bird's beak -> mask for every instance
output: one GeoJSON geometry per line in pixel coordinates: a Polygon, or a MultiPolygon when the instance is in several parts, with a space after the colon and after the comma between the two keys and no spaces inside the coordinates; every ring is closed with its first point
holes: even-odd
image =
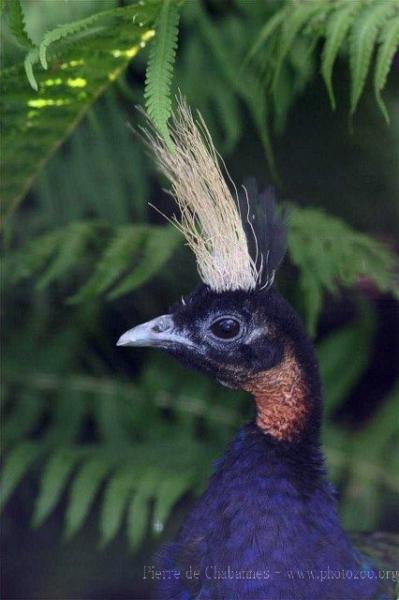
{"type": "Polygon", "coordinates": [[[176,346],[189,346],[193,345],[186,335],[177,331],[172,315],[163,315],[152,320],[137,326],[129,330],[122,335],[117,342],[117,346],[144,346],[166,348],[170,348],[176,346]]]}

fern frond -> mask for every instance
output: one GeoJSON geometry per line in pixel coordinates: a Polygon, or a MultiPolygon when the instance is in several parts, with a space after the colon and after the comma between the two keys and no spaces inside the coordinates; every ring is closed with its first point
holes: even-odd
{"type": "Polygon", "coordinates": [[[12,410],[8,417],[4,420],[2,436],[3,447],[7,450],[11,446],[16,446],[19,441],[23,438],[27,438],[35,427],[39,418],[43,411],[44,400],[41,395],[36,393],[31,389],[21,393],[16,400],[12,410]]]}
{"type": "Polygon", "coordinates": [[[336,58],[349,29],[355,18],[357,11],[361,8],[361,3],[357,2],[350,2],[342,5],[342,9],[336,9],[326,24],[325,40],[321,60],[321,71],[329,96],[332,108],[335,109],[336,105],[332,82],[332,73],[336,58]]]}
{"type": "Polygon", "coordinates": [[[348,479],[348,484],[341,500],[340,515],[341,513],[344,526],[350,523],[350,527],[354,527],[357,530],[367,531],[373,528],[373,515],[377,509],[378,495],[378,491],[376,487],[369,484],[370,472],[370,467],[363,465],[360,460],[364,453],[364,448],[362,448],[358,456],[354,454],[352,463],[349,467],[347,475],[348,479]]]}
{"type": "MultiPolygon", "coordinates": [[[[376,48],[379,31],[390,18],[397,14],[398,6],[397,0],[334,0],[327,2],[320,0],[310,0],[300,3],[287,1],[283,7],[278,6],[260,30],[244,64],[263,48],[265,52],[265,58],[260,68],[263,80],[268,85],[271,80],[272,94],[276,98],[281,87],[280,75],[290,56],[295,56],[299,45],[306,43],[309,56],[316,57],[319,39],[324,40],[320,63],[320,67],[332,108],[335,109],[336,104],[332,80],[333,69],[338,55],[340,51],[349,56],[350,70],[350,113],[354,114],[361,96],[369,70],[373,53],[376,48]]],[[[384,86],[395,49],[398,45],[396,28],[393,23],[381,39],[381,43],[388,36],[384,49],[380,48],[379,85],[384,86]]],[[[300,75],[303,67],[299,64],[291,64],[295,74],[300,75]]],[[[376,97],[382,111],[384,110],[380,95],[380,91],[376,91],[376,97]]],[[[279,103],[273,103],[280,110],[279,103]]],[[[290,97],[294,98],[294,90],[290,97]]]]}
{"type": "Polygon", "coordinates": [[[13,283],[17,283],[21,280],[35,276],[43,269],[55,252],[58,246],[63,234],[61,230],[57,229],[48,232],[35,239],[28,241],[24,248],[6,257],[4,265],[6,275],[13,283]]]}
{"type": "Polygon", "coordinates": [[[374,3],[364,9],[354,23],[351,32],[349,44],[349,51],[351,78],[350,107],[350,111],[353,116],[355,111],[364,87],[372,55],[380,28],[393,13],[395,5],[393,1],[389,0],[374,3]]]}
{"type": "MultiPolygon", "coordinates": [[[[140,10],[139,3],[125,7],[118,7],[114,8],[94,14],[80,20],[61,25],[46,33],[40,43],[39,48],[39,55],[40,61],[44,69],[48,69],[47,58],[47,52],[49,47],[56,42],[66,38],[71,37],[79,33],[92,27],[100,21],[107,19],[121,17],[125,19],[133,18],[133,23],[138,19],[140,10]]],[[[141,27],[145,24],[140,20],[141,27]]]]}
{"type": "Polygon", "coordinates": [[[193,483],[193,475],[189,472],[187,473],[181,473],[173,475],[162,482],[157,493],[153,516],[153,529],[155,533],[161,533],[170,514],[175,503],[186,493],[192,489],[193,483]]]}
{"type": "MultiPolygon", "coordinates": [[[[157,273],[171,256],[182,237],[174,226],[125,225],[117,227],[96,266],[93,274],[77,293],[69,299],[73,303],[87,301],[106,291],[114,284],[121,280],[107,296],[113,299],[142,285],[157,273]]],[[[33,277],[37,280],[37,289],[44,289],[54,281],[63,280],[72,271],[80,268],[82,261],[89,259],[88,245],[95,247],[99,238],[108,237],[108,231],[102,223],[97,221],[77,221],[50,232],[30,241],[23,249],[9,256],[5,262],[6,276],[15,284],[21,280],[33,277]]]]}
{"type": "Polygon", "coordinates": [[[28,52],[24,60],[24,67],[27,78],[29,83],[34,90],[38,92],[38,84],[33,72],[33,66],[38,62],[39,58],[39,52],[38,48],[34,48],[28,52]]]}
{"type": "MultiPolygon", "coordinates": [[[[383,404],[379,410],[375,418],[367,426],[363,431],[359,431],[357,437],[357,445],[361,446],[367,443],[373,450],[375,454],[381,453],[388,440],[396,438],[399,432],[399,424],[397,420],[392,419],[392,415],[397,409],[399,398],[399,383],[396,383],[389,392],[383,404]]],[[[391,488],[399,492],[399,477],[397,471],[395,479],[391,488]]]]}
{"type": "Polygon", "coordinates": [[[219,120],[223,135],[218,146],[220,150],[226,153],[231,152],[236,145],[242,132],[241,125],[241,118],[240,109],[237,96],[227,89],[224,83],[222,83],[217,75],[215,77],[209,76],[210,102],[214,103],[216,107],[217,116],[219,120]]]}
{"type": "Polygon", "coordinates": [[[274,128],[277,135],[281,134],[285,128],[289,111],[294,103],[297,96],[301,94],[306,86],[313,77],[315,72],[315,63],[313,55],[309,47],[309,43],[305,37],[302,37],[297,40],[293,49],[281,67],[280,74],[275,87],[272,91],[273,105],[273,114],[274,128]]]}
{"type": "Polygon", "coordinates": [[[62,388],[58,391],[57,400],[52,410],[52,421],[51,426],[44,441],[50,446],[57,444],[61,446],[68,446],[74,442],[80,431],[83,422],[87,414],[87,405],[84,393],[77,393],[71,402],[71,395],[68,387],[62,388]]]}
{"type": "Polygon", "coordinates": [[[32,519],[32,525],[36,527],[40,526],[47,518],[55,508],[66,485],[67,481],[75,466],[79,457],[77,453],[70,449],[62,448],[54,453],[49,459],[43,469],[40,486],[40,490],[35,503],[34,513],[32,519]]]}
{"type": "MultiPolygon", "coordinates": [[[[142,145],[133,143],[131,134],[126,124],[120,96],[116,91],[113,85],[90,109],[86,118],[76,129],[66,143],[65,151],[68,155],[68,178],[64,177],[65,163],[63,152],[57,153],[51,160],[35,185],[35,194],[41,204],[39,210],[46,215],[46,220],[51,226],[62,225],[64,221],[85,222],[89,213],[92,219],[104,223],[103,232],[99,227],[97,243],[101,239],[100,245],[108,239],[107,224],[114,226],[131,221],[145,221],[148,212],[149,186],[149,161],[146,161],[142,145]]],[[[133,100],[129,97],[129,104],[137,104],[139,98],[133,100]]],[[[118,85],[125,79],[123,75],[114,85],[118,85]]]]}
{"type": "Polygon", "coordinates": [[[261,29],[256,40],[255,41],[244,60],[244,65],[264,46],[272,35],[279,29],[287,15],[289,8],[285,7],[274,14],[270,19],[266,21],[264,25],[261,29]]]}
{"type": "Polygon", "coordinates": [[[146,237],[146,226],[142,225],[125,225],[117,228],[110,242],[96,266],[94,273],[82,287],[70,300],[72,303],[88,300],[105,291],[124,273],[146,237]]]}
{"type": "Polygon", "coordinates": [[[154,228],[148,230],[148,234],[143,249],[143,255],[138,265],[134,268],[132,273],[122,280],[118,286],[108,294],[108,298],[112,300],[117,298],[133,290],[142,285],[157,273],[171,256],[182,237],[175,227],[162,227],[154,228]]]}
{"type": "Polygon", "coordinates": [[[321,210],[292,207],[290,214],[288,243],[290,258],[300,271],[299,278],[304,300],[307,324],[310,332],[314,333],[318,315],[321,309],[322,299],[325,292],[337,293],[340,285],[350,286],[356,284],[360,277],[367,277],[383,291],[389,291],[399,298],[399,284],[394,273],[397,261],[394,254],[377,241],[352,229],[342,221],[329,215],[328,218],[321,210]]]}
{"type": "Polygon", "coordinates": [[[331,415],[333,411],[340,407],[365,369],[369,361],[372,342],[375,331],[375,315],[364,306],[355,322],[331,334],[318,345],[317,352],[320,365],[320,370],[324,391],[324,405],[327,415],[331,415]],[[362,352],[358,352],[358,348],[362,348],[362,352]],[[337,380],[337,373],[341,374],[337,380]]]}
{"type": "MultiPolygon", "coordinates": [[[[374,525],[373,515],[378,506],[379,488],[375,485],[370,485],[370,481],[381,475],[381,465],[390,458],[390,454],[386,449],[392,441],[394,444],[399,434],[399,429],[397,419],[392,419],[393,410],[397,410],[399,395],[399,386],[396,385],[373,420],[362,430],[352,435],[348,450],[351,457],[351,462],[349,466],[348,483],[345,489],[342,502],[342,512],[344,523],[359,530],[364,528],[372,529],[374,525]],[[368,465],[364,462],[365,448],[367,448],[368,465]]],[[[391,490],[396,495],[399,491],[399,479],[396,468],[388,477],[382,476],[381,482],[391,490]]],[[[397,451],[392,453],[397,459],[397,451]]]]}
{"type": "Polygon", "coordinates": [[[171,86],[177,46],[179,15],[175,0],[164,0],[156,25],[156,35],[150,51],[146,74],[145,92],[146,108],[148,114],[153,123],[172,149],[173,144],[169,134],[167,123],[171,114],[171,86]]]}
{"type": "Polygon", "coordinates": [[[129,434],[125,419],[125,414],[121,406],[121,402],[116,401],[110,402],[110,396],[114,395],[115,391],[115,386],[111,386],[111,390],[107,390],[105,384],[102,390],[96,397],[95,423],[98,429],[98,434],[105,443],[116,448],[129,445],[129,434]]]}
{"type": "Polygon", "coordinates": [[[44,289],[55,280],[65,276],[85,257],[88,243],[94,238],[98,232],[98,228],[97,224],[90,221],[80,222],[72,223],[64,229],[59,240],[56,255],[40,278],[37,282],[37,289],[44,289]]]}
{"type": "Polygon", "coordinates": [[[389,116],[381,95],[381,93],[386,83],[387,78],[392,62],[393,58],[399,47],[399,15],[387,22],[387,24],[382,28],[380,35],[381,43],[377,53],[374,75],[374,91],[377,102],[388,124],[389,122],[389,116]]]}
{"type": "MultiPolygon", "coordinates": [[[[83,391],[92,397],[90,404],[94,419],[98,409],[97,397],[103,392],[107,394],[108,403],[114,404],[122,397],[131,410],[129,429],[136,429],[142,436],[139,442],[124,441],[120,446],[97,442],[81,445],[76,441],[66,447],[62,439],[57,445],[58,435],[46,435],[45,440],[53,439],[49,447],[46,441],[30,444],[25,454],[30,456],[32,448],[41,447],[36,459],[46,452],[47,460],[34,515],[34,524],[42,523],[60,500],[63,490],[71,478],[67,504],[68,522],[67,529],[71,535],[82,526],[97,494],[104,488],[101,499],[100,526],[101,545],[107,544],[117,534],[127,509],[128,532],[133,547],[137,548],[148,529],[160,533],[176,501],[189,491],[198,493],[207,474],[204,469],[221,450],[232,431],[242,419],[241,407],[236,403],[232,408],[230,393],[216,388],[210,393],[209,382],[202,390],[200,377],[190,374],[176,383],[179,376],[172,366],[155,361],[147,374],[134,384],[116,380],[77,376],[66,379],[61,376],[33,373],[15,375],[19,387],[40,391],[42,396],[50,391],[52,396],[51,407],[58,403],[57,392],[65,387],[70,401],[75,405],[83,391]],[[194,441],[187,426],[182,427],[179,419],[173,424],[164,422],[154,407],[168,407],[177,415],[182,414],[200,419],[210,437],[202,443],[194,441]],[[151,410],[152,428],[143,432],[142,424],[148,417],[151,410]],[[149,521],[152,500],[154,504],[153,521],[149,521]],[[134,408],[131,402],[133,394],[135,398],[134,408]],[[77,474],[74,469],[79,463],[77,474]]],[[[389,402],[383,418],[378,420],[378,426],[370,431],[375,456],[359,459],[352,433],[329,428],[327,438],[329,463],[335,465],[335,470],[352,468],[353,457],[356,450],[356,459],[369,474],[375,485],[386,481],[391,489],[396,489],[395,467],[384,460],[397,432],[396,404],[389,402]]],[[[342,403],[344,397],[359,375],[359,364],[352,368],[353,348],[365,342],[369,345],[373,328],[369,313],[361,313],[359,320],[339,335],[327,339],[320,348],[321,369],[328,396],[336,392],[337,373],[347,381],[340,389],[340,398],[334,397],[334,402],[342,403]],[[367,335],[360,334],[365,322],[370,327],[367,335]]],[[[66,421],[66,402],[58,417],[66,421]]],[[[21,480],[20,468],[13,479],[21,480]]]]}
{"type": "Polygon", "coordinates": [[[65,517],[65,534],[66,538],[72,537],[81,527],[86,518],[100,486],[110,469],[110,464],[97,458],[93,458],[84,463],[72,483],[68,505],[65,517]]]}
{"type": "Polygon", "coordinates": [[[105,488],[100,517],[101,546],[103,547],[111,541],[116,535],[122,523],[125,510],[134,486],[134,474],[131,469],[122,468],[112,475],[105,488]]]}
{"type": "Polygon", "coordinates": [[[29,442],[23,442],[12,449],[7,456],[4,462],[1,475],[0,498],[0,509],[5,505],[14,490],[31,466],[34,461],[36,461],[44,449],[40,445],[29,442]]]}
{"type": "MultiPolygon", "coordinates": [[[[32,65],[38,60],[38,49],[32,48],[25,60],[25,68],[22,64],[2,70],[2,109],[4,149],[2,170],[4,174],[0,182],[3,214],[13,208],[31,186],[36,175],[59,146],[69,135],[92,104],[121,74],[131,59],[142,49],[153,34],[152,26],[159,8],[157,3],[146,2],[123,8],[126,12],[118,14],[118,27],[93,28],[90,36],[72,38],[75,46],[62,47],[61,59],[52,65],[51,74],[41,70],[36,74],[37,84],[34,77],[32,65]],[[40,90],[38,95],[32,92],[23,76],[24,68],[33,87],[40,90]],[[134,24],[132,15],[137,13],[137,17],[134,24]]],[[[62,45],[54,44],[55,50],[59,52],[62,45]]]]}
{"type": "Polygon", "coordinates": [[[159,487],[161,480],[161,472],[155,467],[147,469],[137,484],[134,496],[130,504],[128,511],[128,537],[130,544],[133,549],[137,549],[144,537],[146,529],[148,525],[149,517],[149,501],[155,494],[157,487],[159,487]]]}
{"type": "Polygon", "coordinates": [[[195,5],[197,19],[201,34],[207,47],[212,51],[218,68],[219,77],[229,85],[237,96],[243,100],[247,107],[258,132],[263,146],[267,161],[276,180],[277,176],[271,144],[270,133],[267,117],[267,108],[264,90],[259,78],[247,67],[240,72],[240,77],[237,76],[237,65],[240,64],[242,55],[239,47],[231,48],[231,36],[227,30],[222,33],[208,16],[201,3],[195,5]]]}
{"type": "MultiPolygon", "coordinates": [[[[324,291],[335,293],[339,282],[344,285],[353,285],[362,274],[375,282],[381,290],[399,295],[399,289],[393,275],[395,260],[391,252],[373,239],[354,231],[341,221],[316,210],[293,207],[291,217],[289,235],[289,250],[291,258],[300,270],[300,280],[304,295],[310,329],[314,330],[315,320],[320,310],[324,291]],[[351,255],[351,261],[346,260],[351,255]]],[[[104,251],[91,278],[70,300],[75,303],[87,301],[106,291],[109,299],[114,299],[142,285],[158,272],[171,256],[180,240],[180,235],[174,227],[164,226],[127,225],[119,227],[104,251]]],[[[39,275],[52,256],[56,256],[40,281],[42,286],[56,279],[63,278],[66,272],[78,267],[87,239],[92,239],[98,225],[92,221],[89,226],[73,224],[66,229],[56,230],[31,242],[12,259],[7,269],[15,280],[39,275]],[[68,258],[68,231],[72,231],[75,243],[68,258]],[[12,264],[18,265],[18,269],[13,269],[12,264]]],[[[258,103],[256,111],[263,105],[258,103]]]]}
{"type": "Polygon", "coordinates": [[[287,17],[284,22],[279,39],[279,45],[277,53],[276,62],[272,85],[273,89],[277,84],[282,64],[290,50],[296,37],[311,17],[322,8],[324,11],[325,3],[321,0],[312,0],[311,2],[298,4],[295,8],[288,12],[287,17]]]}
{"type": "Polygon", "coordinates": [[[20,1],[21,0],[9,0],[8,5],[8,20],[10,29],[14,36],[16,40],[22,47],[30,49],[31,48],[35,48],[35,45],[27,32],[24,14],[20,1]]]}
{"type": "Polygon", "coordinates": [[[4,262],[6,276],[13,283],[17,283],[21,280],[35,277],[37,289],[43,289],[49,286],[53,281],[63,279],[72,270],[78,268],[80,263],[87,257],[88,253],[87,249],[90,242],[96,241],[99,235],[104,233],[104,226],[97,221],[80,221],[70,223],[64,227],[58,228],[29,241],[25,247],[14,254],[7,256],[4,262]]]}

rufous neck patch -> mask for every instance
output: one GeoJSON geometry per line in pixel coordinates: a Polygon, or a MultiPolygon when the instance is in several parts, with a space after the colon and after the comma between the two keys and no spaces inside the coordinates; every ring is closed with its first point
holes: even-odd
{"type": "Polygon", "coordinates": [[[308,390],[304,374],[295,357],[292,349],[288,347],[282,362],[270,369],[258,373],[245,382],[242,388],[251,393],[255,398],[257,409],[257,417],[256,422],[259,428],[279,440],[290,441],[299,435],[304,427],[309,408],[307,400],[308,390]]]}

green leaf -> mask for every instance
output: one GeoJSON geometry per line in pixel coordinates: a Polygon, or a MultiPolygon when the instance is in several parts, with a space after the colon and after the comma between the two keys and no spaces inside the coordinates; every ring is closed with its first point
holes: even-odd
{"type": "Polygon", "coordinates": [[[144,537],[148,523],[149,515],[149,501],[154,495],[159,485],[162,476],[160,471],[155,468],[148,468],[145,474],[139,482],[133,499],[130,504],[128,511],[128,536],[131,547],[134,549],[138,548],[144,537]]]}
{"type": "Polygon", "coordinates": [[[361,5],[359,2],[350,2],[342,5],[342,8],[337,8],[327,23],[325,35],[325,41],[321,61],[321,71],[329,96],[332,108],[335,109],[336,105],[332,82],[332,73],[336,58],[349,29],[361,5]]]}
{"type": "MultiPolygon", "coordinates": [[[[159,5],[148,2],[129,6],[123,9],[130,18],[119,19],[118,26],[95,29],[91,35],[74,40],[74,45],[55,44],[57,61],[52,59],[49,72],[40,71],[36,76],[38,93],[30,89],[23,74],[24,66],[20,64],[2,71],[2,119],[3,145],[2,170],[4,174],[0,183],[0,194],[3,201],[2,212],[6,213],[14,208],[30,187],[34,179],[44,166],[49,158],[76,126],[91,105],[120,75],[131,60],[154,34],[152,29],[159,5]],[[131,17],[134,12],[137,16],[134,24],[131,17]]],[[[25,62],[30,80],[33,81],[32,65],[38,57],[36,48],[28,54],[25,62]]]]}
{"type": "Polygon", "coordinates": [[[349,441],[347,433],[341,426],[337,426],[331,423],[331,419],[327,419],[328,426],[323,429],[323,445],[326,451],[326,456],[328,468],[329,476],[334,483],[337,483],[341,481],[347,466],[349,453],[348,452],[349,441]]]}
{"type": "Polygon", "coordinates": [[[109,470],[109,464],[98,459],[91,459],[84,463],[74,480],[71,487],[68,505],[66,510],[65,523],[65,536],[69,538],[76,534],[83,524],[88,514],[97,492],[102,482],[106,476],[109,470]]]}
{"type": "Polygon", "coordinates": [[[154,508],[153,519],[153,529],[156,533],[160,533],[163,531],[165,524],[174,505],[186,492],[192,488],[193,480],[192,474],[188,473],[179,473],[178,475],[170,476],[162,482],[158,491],[154,508]]]}
{"type": "MultiPolygon", "coordinates": [[[[376,485],[370,485],[368,480],[369,470],[369,465],[364,465],[358,461],[354,461],[352,466],[341,502],[340,513],[341,513],[344,526],[353,528],[356,531],[371,531],[376,525],[375,515],[378,514],[377,508],[378,490],[376,485]]],[[[364,449],[362,449],[362,454],[364,454],[364,449]]]]}
{"type": "Polygon", "coordinates": [[[284,7],[284,8],[278,11],[267,20],[261,29],[258,36],[248,53],[244,63],[245,64],[259,51],[261,47],[265,45],[271,36],[275,34],[276,30],[280,27],[287,15],[288,11],[288,7],[284,7]]]}
{"type": "Polygon", "coordinates": [[[151,278],[154,274],[159,272],[162,267],[171,256],[181,239],[179,231],[173,226],[165,226],[157,227],[153,226],[148,232],[143,251],[143,256],[138,265],[134,268],[132,273],[125,278],[113,291],[108,294],[109,299],[114,299],[137,288],[142,285],[151,278]]]}
{"type": "MultiPolygon", "coordinates": [[[[71,303],[88,301],[117,284],[108,294],[109,298],[113,299],[142,285],[157,273],[171,256],[181,240],[180,232],[173,226],[152,226],[144,225],[125,225],[116,227],[115,232],[95,267],[94,273],[75,295],[70,298],[71,303]]],[[[42,290],[56,280],[65,280],[65,276],[82,267],[90,257],[89,246],[99,246],[98,239],[106,239],[110,236],[100,221],[78,221],[56,229],[28,242],[26,246],[14,254],[10,254],[5,262],[5,277],[15,283],[34,276],[37,280],[37,288],[42,290]]]]}
{"type": "Polygon", "coordinates": [[[300,281],[300,285],[303,296],[303,299],[305,310],[306,327],[308,332],[311,337],[315,336],[317,329],[318,320],[322,307],[323,293],[322,295],[321,287],[315,278],[302,271],[300,281]]]}
{"type": "Polygon", "coordinates": [[[104,546],[112,540],[116,535],[121,525],[126,507],[131,493],[134,486],[134,477],[130,471],[123,468],[116,472],[110,479],[106,486],[104,493],[104,497],[101,510],[100,519],[101,546],[104,546]]]}
{"type": "MultiPolygon", "coordinates": [[[[375,87],[377,101],[386,118],[386,110],[381,99],[380,91],[385,84],[387,74],[397,45],[397,27],[390,23],[398,8],[397,0],[336,0],[328,2],[324,0],[307,0],[303,2],[288,1],[277,5],[267,14],[267,19],[257,36],[244,62],[245,66],[263,47],[267,48],[262,61],[257,60],[258,77],[262,78],[264,86],[272,80],[272,91],[279,114],[276,115],[277,123],[282,113],[278,100],[282,89],[281,72],[288,63],[288,56],[296,57],[301,44],[307,47],[306,61],[311,64],[318,55],[318,41],[325,39],[321,57],[321,71],[328,93],[332,109],[336,107],[332,78],[334,65],[341,49],[349,55],[351,96],[350,109],[353,114],[361,97],[369,70],[373,52],[376,48],[379,31],[387,21],[386,29],[380,37],[385,46],[384,50],[380,47],[381,61],[378,74],[380,90],[375,87]]],[[[291,63],[291,99],[295,93],[295,79],[300,78],[305,71],[303,65],[291,63]]],[[[285,96],[288,98],[289,87],[285,96]]]]}
{"type": "MultiPolygon", "coordinates": [[[[112,8],[112,9],[96,13],[80,20],[61,25],[50,31],[45,34],[39,46],[39,55],[40,61],[44,69],[48,69],[47,60],[47,51],[50,46],[59,41],[72,36],[72,37],[84,30],[89,30],[101,20],[122,18],[134,22],[140,23],[139,19],[143,16],[139,5],[144,5],[144,1],[129,6],[112,8]]],[[[140,26],[144,24],[142,22],[140,26]]]]}
{"type": "Polygon", "coordinates": [[[222,149],[227,153],[232,151],[238,142],[241,134],[240,121],[241,120],[240,109],[236,95],[228,92],[224,84],[216,77],[211,85],[212,89],[212,98],[216,108],[221,127],[223,131],[222,149]]]}
{"type": "Polygon", "coordinates": [[[34,527],[40,526],[50,514],[56,506],[59,500],[68,479],[77,461],[78,455],[69,449],[62,449],[55,452],[48,461],[43,470],[41,481],[39,494],[36,500],[32,523],[34,527]]]}
{"type": "Polygon", "coordinates": [[[75,268],[79,261],[84,260],[88,242],[94,237],[98,230],[95,223],[89,221],[85,222],[74,222],[68,225],[63,231],[59,241],[55,257],[50,263],[45,271],[38,281],[36,286],[39,290],[45,288],[55,280],[65,276],[71,269],[75,268]]]}
{"type": "Polygon", "coordinates": [[[104,383],[102,391],[96,399],[97,404],[96,415],[96,422],[98,427],[99,433],[106,443],[115,446],[125,446],[129,444],[128,432],[123,421],[123,412],[121,409],[121,398],[118,392],[118,386],[114,385],[109,388],[104,383]]]}
{"type": "Polygon", "coordinates": [[[381,500],[379,492],[380,484],[397,495],[399,489],[399,482],[397,464],[397,441],[399,434],[399,423],[396,417],[399,397],[399,385],[396,384],[385,400],[376,415],[360,431],[352,432],[348,447],[348,455],[350,459],[348,481],[342,502],[342,512],[345,523],[353,524],[358,529],[376,527],[378,515],[381,511],[381,500]]]}
{"type": "Polygon", "coordinates": [[[268,164],[269,164],[271,172],[275,180],[279,179],[276,168],[270,133],[268,122],[268,108],[264,94],[261,89],[253,90],[246,96],[249,110],[259,134],[268,164]]]}
{"type": "MultiPolygon", "coordinates": [[[[37,210],[45,215],[46,224],[53,226],[69,221],[87,222],[90,214],[90,221],[98,220],[97,238],[93,244],[89,244],[89,258],[93,254],[92,250],[102,249],[108,243],[109,227],[131,222],[145,221],[148,212],[150,160],[145,161],[145,153],[143,145],[135,142],[126,123],[125,105],[116,86],[112,86],[90,109],[86,119],[78,126],[65,144],[65,149],[55,154],[35,183],[34,192],[40,203],[37,210]],[[65,177],[65,153],[68,157],[68,177],[65,177]]],[[[117,81],[118,88],[124,76],[117,81]]],[[[85,259],[82,266],[89,262],[85,259]]]]}
{"type": "Polygon", "coordinates": [[[27,54],[24,61],[24,67],[27,78],[29,83],[34,91],[38,92],[38,84],[34,75],[33,71],[33,67],[39,59],[39,52],[37,48],[35,48],[30,51],[27,54]]]}
{"type": "Polygon", "coordinates": [[[47,52],[49,47],[55,43],[66,38],[73,36],[82,31],[89,29],[100,20],[120,18],[127,19],[133,19],[133,23],[142,17],[140,7],[140,3],[124,7],[118,7],[96,13],[80,20],[63,24],[46,33],[39,45],[39,55],[40,61],[44,69],[48,69],[47,58],[47,52]]]}
{"type": "Polygon", "coordinates": [[[133,550],[137,549],[144,538],[149,517],[149,511],[148,498],[142,496],[136,493],[130,505],[128,515],[128,539],[133,550]]]}
{"type": "MultiPolygon", "coordinates": [[[[399,434],[399,421],[391,416],[396,415],[399,401],[399,384],[397,381],[392,390],[390,390],[381,407],[373,419],[368,422],[367,426],[356,435],[356,444],[360,448],[367,444],[372,448],[373,455],[376,456],[383,454],[385,449],[391,440],[396,444],[396,440],[399,434]]],[[[392,489],[398,490],[399,484],[398,474],[396,471],[395,481],[392,481],[392,489]]]]}
{"type": "Polygon", "coordinates": [[[81,302],[94,298],[99,294],[107,290],[129,267],[145,241],[150,227],[145,225],[124,225],[116,228],[114,235],[97,264],[94,273],[83,287],[71,298],[71,302],[81,302]]]}
{"type": "Polygon", "coordinates": [[[20,0],[8,0],[8,20],[10,29],[14,36],[17,42],[22,46],[26,48],[34,48],[35,46],[33,42],[29,36],[26,30],[26,25],[23,10],[21,5],[20,0]]]}
{"type": "Polygon", "coordinates": [[[147,69],[144,95],[146,100],[146,108],[148,115],[171,149],[173,149],[173,143],[170,137],[167,125],[171,112],[171,86],[177,45],[179,16],[175,0],[164,0],[160,13],[155,26],[156,30],[156,35],[151,47],[147,69]]]}
{"type": "Polygon", "coordinates": [[[374,91],[377,102],[388,124],[389,122],[389,116],[381,95],[381,92],[385,86],[386,82],[393,58],[399,46],[399,15],[386,23],[380,34],[381,42],[377,54],[374,75],[374,91]]]}
{"type": "Polygon", "coordinates": [[[325,408],[328,415],[341,405],[367,366],[370,356],[372,339],[376,324],[370,311],[366,311],[364,315],[354,324],[338,330],[320,343],[317,349],[320,366],[321,377],[325,395],[325,408]]]}
{"type": "Polygon", "coordinates": [[[290,9],[284,22],[279,39],[279,45],[274,72],[273,83],[273,87],[277,85],[278,80],[283,62],[293,45],[295,39],[312,15],[322,8],[324,10],[325,6],[324,2],[314,0],[311,2],[297,4],[290,9]]]}
{"type": "Polygon", "coordinates": [[[340,285],[350,286],[358,283],[361,277],[365,277],[372,281],[383,291],[387,291],[399,296],[399,285],[395,272],[396,258],[393,253],[376,240],[354,230],[342,221],[317,209],[303,208],[291,206],[288,224],[288,247],[291,260],[299,268],[299,284],[303,294],[308,331],[314,333],[318,315],[321,309],[323,296],[326,292],[337,294],[340,285]]]}
{"type": "Polygon", "coordinates": [[[35,275],[43,269],[55,251],[59,243],[60,238],[62,234],[61,230],[56,229],[48,232],[35,239],[31,240],[20,250],[13,254],[6,256],[4,263],[4,270],[6,278],[15,283],[21,280],[29,278],[35,275]]]}
{"type": "Polygon", "coordinates": [[[4,426],[2,434],[3,438],[3,445],[7,447],[11,444],[15,444],[16,441],[28,435],[36,425],[42,413],[44,401],[40,395],[31,390],[25,390],[18,395],[11,413],[4,421],[4,426]]]}
{"type": "Polygon", "coordinates": [[[356,20],[351,30],[349,51],[350,55],[351,87],[350,100],[350,111],[353,116],[364,88],[371,60],[372,55],[380,28],[391,15],[394,7],[393,3],[389,0],[383,0],[385,1],[373,3],[362,12],[356,20]]]}
{"type": "Polygon", "coordinates": [[[82,423],[87,414],[87,404],[85,394],[79,390],[71,390],[70,386],[66,383],[59,391],[52,407],[52,419],[51,426],[46,433],[44,438],[49,446],[59,445],[63,446],[68,446],[75,442],[81,430],[82,423]]]}
{"type": "Polygon", "coordinates": [[[1,477],[0,498],[0,509],[2,509],[7,502],[9,498],[32,464],[38,457],[42,450],[40,446],[32,443],[24,442],[19,445],[9,452],[4,461],[4,465],[2,469],[1,477]]]}
{"type": "Polygon", "coordinates": [[[195,5],[198,24],[205,43],[213,53],[222,81],[226,80],[226,85],[230,86],[234,91],[246,104],[258,132],[273,176],[278,180],[271,143],[268,119],[268,109],[263,85],[257,76],[248,68],[243,69],[238,73],[237,66],[241,61],[241,57],[235,52],[231,45],[231,40],[227,30],[222,36],[221,31],[208,16],[201,3],[195,5]]]}

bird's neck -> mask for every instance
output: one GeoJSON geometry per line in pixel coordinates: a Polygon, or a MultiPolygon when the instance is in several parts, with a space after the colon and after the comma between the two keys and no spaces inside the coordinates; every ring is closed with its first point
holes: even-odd
{"type": "Polygon", "coordinates": [[[262,432],[271,436],[276,440],[283,442],[292,442],[299,441],[306,436],[311,436],[313,441],[318,440],[319,432],[320,402],[318,388],[318,373],[309,374],[298,360],[291,345],[287,345],[281,362],[271,369],[257,373],[244,384],[243,388],[254,396],[257,411],[256,424],[262,432]]]}

